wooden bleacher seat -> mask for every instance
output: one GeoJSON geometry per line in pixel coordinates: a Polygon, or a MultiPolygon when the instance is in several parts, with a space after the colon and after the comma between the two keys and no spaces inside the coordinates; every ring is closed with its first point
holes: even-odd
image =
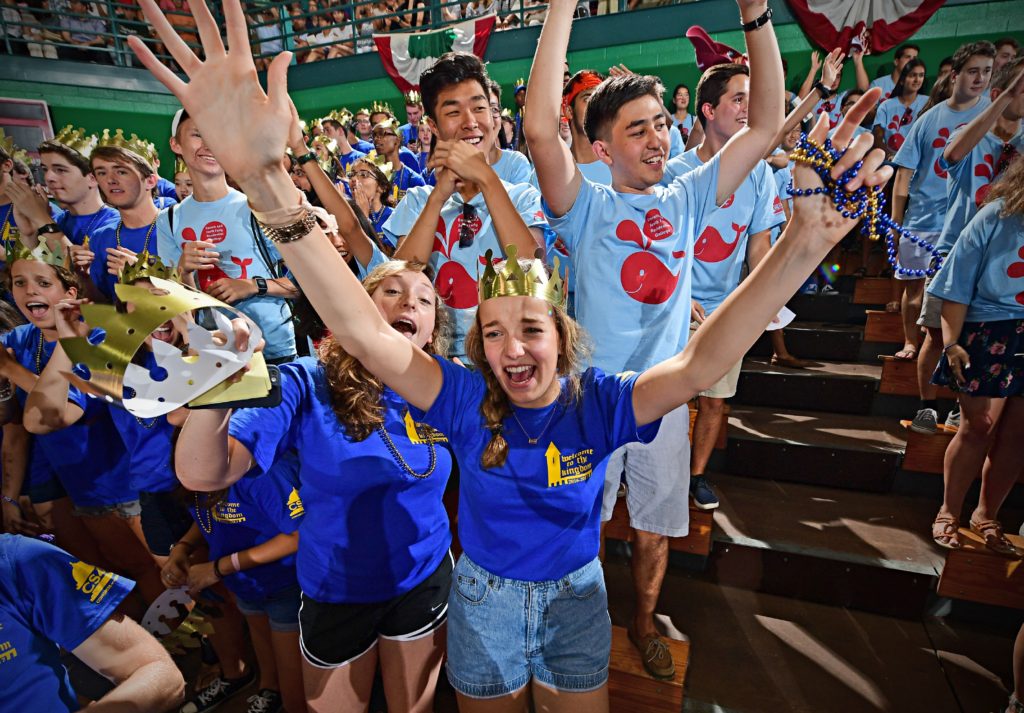
{"type": "Polygon", "coordinates": [[[884,305],[892,300],[892,278],[869,278],[863,277],[857,279],[851,304],[864,305],[884,305]]]}
{"type": "MultiPolygon", "coordinates": [[[[966,528],[960,528],[959,535],[963,548],[948,552],[938,587],[938,594],[941,596],[1024,610],[1024,561],[999,555],[988,550],[980,537],[966,528]]],[[[1008,538],[1018,548],[1024,551],[1024,537],[1008,534],[1008,538]]]]}
{"type": "Polygon", "coordinates": [[[904,420],[900,422],[906,430],[907,442],[902,469],[927,473],[942,474],[944,453],[955,432],[940,424],[938,433],[932,435],[918,433],[909,429],[910,421],[904,420]]]}
{"type": "MultiPolygon", "coordinates": [[[[917,367],[916,360],[908,360],[898,359],[890,355],[878,355],[882,363],[882,372],[879,387],[879,393],[893,395],[919,397],[919,392],[916,369],[917,367]]],[[[955,400],[957,396],[947,387],[939,387],[937,398],[955,400]]]]}
{"type": "Polygon", "coordinates": [[[644,668],[639,653],[629,640],[626,629],[613,625],[609,681],[610,710],[615,713],[678,713],[682,711],[685,679],[689,661],[690,642],[663,638],[668,645],[676,668],[676,677],[670,681],[660,681],[652,678],[644,668]]]}
{"type": "Polygon", "coordinates": [[[900,313],[891,313],[881,310],[866,310],[867,319],[863,339],[867,342],[877,342],[899,344],[904,344],[904,335],[900,313]]]}
{"type": "MultiPolygon", "coordinates": [[[[669,538],[669,549],[688,554],[706,556],[711,552],[711,534],[713,523],[713,515],[711,511],[702,511],[690,506],[690,534],[685,537],[679,537],[669,538]]],[[[633,540],[635,531],[630,527],[627,506],[623,497],[616,502],[612,517],[604,527],[603,536],[607,538],[628,542],[633,540]]]]}

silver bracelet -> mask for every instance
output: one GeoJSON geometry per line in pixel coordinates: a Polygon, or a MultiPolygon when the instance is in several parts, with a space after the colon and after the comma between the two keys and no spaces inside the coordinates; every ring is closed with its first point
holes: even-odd
{"type": "Polygon", "coordinates": [[[2,386],[0,386],[0,402],[5,402],[11,400],[13,397],[15,392],[13,387],[10,381],[8,381],[2,386]]]}

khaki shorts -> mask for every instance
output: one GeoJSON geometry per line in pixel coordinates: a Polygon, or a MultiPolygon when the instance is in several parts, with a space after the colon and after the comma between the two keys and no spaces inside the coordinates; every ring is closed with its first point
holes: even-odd
{"type": "Polygon", "coordinates": [[[917,321],[917,325],[928,328],[941,329],[941,316],[943,300],[928,293],[928,287],[933,278],[927,278],[925,282],[925,290],[923,296],[921,311],[919,319],[917,321]]]}
{"type": "MultiPolygon", "coordinates": [[[[709,389],[700,393],[700,396],[711,398],[726,399],[733,397],[737,391],[738,382],[742,366],[742,359],[735,364],[730,369],[720,380],[709,389]]],[[[691,323],[690,328],[690,338],[692,338],[697,328],[695,324],[691,323]]]]}

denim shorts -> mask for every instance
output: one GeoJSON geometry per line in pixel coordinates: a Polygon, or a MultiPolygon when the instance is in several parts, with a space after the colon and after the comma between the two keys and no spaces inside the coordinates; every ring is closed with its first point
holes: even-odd
{"type": "Polygon", "coordinates": [[[90,506],[83,506],[73,505],[73,513],[78,516],[90,517],[98,517],[113,514],[125,519],[141,516],[141,508],[139,500],[134,500],[121,503],[90,506]]]}
{"type": "Polygon", "coordinates": [[[301,588],[295,585],[267,596],[259,600],[248,600],[235,596],[236,606],[242,614],[247,616],[264,615],[269,619],[270,630],[280,632],[297,632],[299,628],[298,617],[301,595],[301,588]]]}
{"type": "Polygon", "coordinates": [[[461,694],[475,698],[493,698],[510,694],[524,687],[534,678],[543,685],[565,692],[585,692],[597,689],[607,683],[611,640],[611,623],[607,608],[607,596],[601,564],[597,559],[557,580],[532,582],[505,578],[489,573],[463,553],[455,567],[449,599],[447,676],[452,686],[461,694]]]}

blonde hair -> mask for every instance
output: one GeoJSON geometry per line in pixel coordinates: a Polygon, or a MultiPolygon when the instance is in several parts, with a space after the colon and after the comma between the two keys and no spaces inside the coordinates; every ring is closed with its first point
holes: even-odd
{"type": "Polygon", "coordinates": [[[992,185],[985,199],[986,204],[1002,198],[1003,204],[999,215],[1004,218],[1013,215],[1024,215],[1024,160],[1018,155],[992,185]]]}
{"type": "MultiPolygon", "coordinates": [[[[478,314],[465,339],[466,355],[479,368],[488,389],[479,409],[492,436],[481,456],[481,465],[486,469],[501,467],[507,460],[508,444],[503,434],[503,422],[512,412],[508,397],[486,359],[481,326],[478,314]]],[[[585,330],[558,305],[549,305],[559,340],[559,354],[556,365],[556,377],[566,377],[566,387],[558,398],[562,404],[569,405],[578,402],[581,395],[580,372],[589,352],[585,330]]]]}
{"type": "MultiPolygon", "coordinates": [[[[354,441],[362,441],[384,422],[384,409],[381,403],[383,384],[356,359],[347,353],[331,336],[321,342],[318,352],[318,357],[324,368],[332,410],[345,429],[346,435],[354,441]]],[[[362,283],[368,293],[372,295],[384,279],[407,272],[417,272],[425,275],[432,281],[429,268],[425,264],[415,261],[399,261],[391,260],[379,266],[369,273],[362,283]]],[[[430,342],[425,346],[425,351],[434,354],[446,354],[448,346],[448,313],[435,292],[435,323],[430,342]]]]}

